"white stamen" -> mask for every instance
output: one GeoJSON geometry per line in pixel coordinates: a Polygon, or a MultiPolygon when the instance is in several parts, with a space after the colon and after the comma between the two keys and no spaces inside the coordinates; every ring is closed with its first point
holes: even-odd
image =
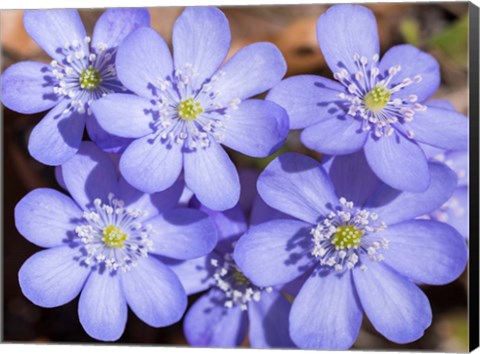
{"type": "Polygon", "coordinates": [[[346,93],[340,93],[339,96],[342,100],[346,100],[349,105],[347,108],[347,114],[353,117],[357,117],[362,119],[362,131],[372,131],[375,136],[380,138],[386,136],[390,136],[396,133],[399,125],[413,120],[415,112],[425,110],[426,106],[422,105],[417,102],[418,98],[415,94],[411,94],[402,98],[401,93],[404,88],[413,84],[418,84],[422,79],[422,75],[416,75],[412,78],[408,77],[402,79],[400,83],[394,78],[402,69],[400,65],[395,65],[388,68],[387,75],[382,74],[378,66],[379,57],[376,53],[370,61],[364,56],[356,53],[352,56],[356,66],[356,71],[349,73],[344,67],[339,71],[334,73],[334,78],[343,84],[346,89],[346,93]],[[382,108],[383,102],[377,97],[369,95],[369,104],[377,105],[381,102],[380,106],[376,108],[368,108],[365,99],[366,95],[373,91],[376,88],[381,88],[374,94],[383,96],[386,102],[382,108]]]}
{"type": "Polygon", "coordinates": [[[258,287],[252,284],[241,272],[234,262],[233,257],[231,253],[227,253],[221,260],[213,259],[211,261],[212,266],[216,268],[212,278],[216,281],[216,285],[225,295],[226,300],[223,305],[227,308],[231,308],[238,305],[242,311],[246,311],[248,308],[248,303],[251,301],[259,302],[263,291],[269,292],[273,291],[271,287],[258,287]]]}
{"type": "Polygon", "coordinates": [[[375,233],[385,230],[386,224],[378,220],[378,214],[362,209],[355,208],[352,202],[343,197],[338,199],[340,207],[333,212],[330,212],[321,222],[311,229],[310,234],[312,235],[313,245],[311,253],[314,257],[318,258],[321,265],[334,268],[338,272],[351,269],[357,265],[364,266],[360,261],[360,255],[364,254],[373,261],[380,261],[384,259],[380,252],[388,247],[388,241],[382,238],[378,238],[375,233]]]}
{"type": "Polygon", "coordinates": [[[75,232],[84,246],[86,253],[82,260],[85,264],[93,266],[97,264],[104,264],[107,270],[114,271],[119,269],[125,272],[136,266],[139,258],[147,257],[149,252],[153,251],[153,243],[150,238],[151,234],[154,232],[151,225],[144,225],[139,222],[139,218],[145,219],[146,215],[145,211],[137,210],[131,211],[123,209],[123,201],[117,200],[112,193],[109,197],[109,204],[103,204],[101,200],[97,198],[93,201],[94,209],[83,212],[83,222],[75,228],[75,232]]]}

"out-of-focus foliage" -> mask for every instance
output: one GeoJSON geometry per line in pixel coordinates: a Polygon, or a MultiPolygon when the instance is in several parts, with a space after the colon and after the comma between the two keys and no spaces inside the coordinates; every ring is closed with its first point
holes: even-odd
{"type": "Polygon", "coordinates": [[[410,44],[414,46],[419,46],[420,42],[421,31],[419,23],[414,19],[410,18],[406,18],[403,22],[402,20],[399,30],[406,43],[410,44]]]}
{"type": "Polygon", "coordinates": [[[440,50],[454,62],[454,63],[463,68],[467,68],[468,62],[468,33],[469,25],[468,14],[447,28],[431,38],[430,39],[428,44],[432,47],[440,50]]]}

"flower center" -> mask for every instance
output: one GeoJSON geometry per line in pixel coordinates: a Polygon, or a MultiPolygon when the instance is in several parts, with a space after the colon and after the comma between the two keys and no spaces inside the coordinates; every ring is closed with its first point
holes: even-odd
{"type": "Polygon", "coordinates": [[[91,66],[81,72],[79,79],[80,87],[83,89],[89,90],[93,90],[95,89],[101,84],[102,80],[101,76],[98,70],[96,70],[92,67],[91,66]]]}
{"type": "Polygon", "coordinates": [[[351,225],[342,225],[337,227],[337,231],[331,240],[331,243],[338,249],[342,249],[359,248],[361,238],[365,232],[356,228],[355,226],[351,225]]]}
{"type": "Polygon", "coordinates": [[[192,151],[209,147],[212,142],[221,143],[224,139],[232,111],[238,109],[241,101],[238,97],[224,102],[221,97],[222,81],[227,74],[220,70],[210,77],[202,81],[198,78],[199,72],[191,63],[187,63],[174,69],[172,73],[165,78],[156,78],[149,84],[155,97],[151,102],[152,106],[148,113],[153,117],[151,125],[154,132],[153,141],[157,140],[168,146],[178,144],[184,147],[186,151],[192,151]]]}
{"type": "Polygon", "coordinates": [[[338,272],[351,269],[358,265],[362,270],[366,270],[367,266],[362,261],[366,257],[360,257],[362,254],[372,261],[383,261],[383,256],[380,250],[388,247],[388,240],[374,234],[387,228],[385,223],[378,221],[378,215],[372,212],[354,207],[352,202],[348,201],[344,198],[339,199],[340,204],[338,208],[330,213],[318,224],[311,231],[313,242],[312,255],[319,260],[320,266],[331,267],[338,272]]]}
{"type": "Polygon", "coordinates": [[[391,96],[391,91],[383,86],[378,85],[372,90],[367,93],[364,97],[365,106],[371,111],[378,112],[384,108],[388,103],[391,96]]]}
{"type": "Polygon", "coordinates": [[[247,285],[251,284],[249,280],[243,273],[236,269],[235,268],[232,272],[232,276],[237,284],[240,285],[247,285]]]}
{"type": "Polygon", "coordinates": [[[124,246],[124,242],[127,238],[127,234],[122,232],[122,230],[118,227],[113,225],[109,225],[103,229],[103,241],[108,247],[113,248],[123,248],[124,246]]]}
{"type": "Polygon", "coordinates": [[[97,265],[105,266],[107,270],[114,271],[120,270],[127,271],[136,266],[139,259],[148,257],[148,252],[153,251],[153,243],[150,237],[154,231],[151,225],[146,225],[141,222],[146,218],[147,213],[141,210],[136,210],[124,207],[123,201],[114,198],[113,194],[110,193],[108,203],[104,203],[99,199],[94,200],[94,209],[83,212],[83,219],[75,229],[78,238],[83,245],[84,252],[80,260],[87,265],[93,267],[97,265]]]}
{"type": "Polygon", "coordinates": [[[339,97],[346,103],[347,114],[361,120],[362,131],[371,131],[378,138],[392,135],[398,130],[412,139],[416,135],[409,124],[414,118],[415,113],[426,110],[426,106],[418,102],[418,97],[413,94],[401,93],[405,88],[419,83],[423,80],[421,75],[400,78],[399,74],[402,70],[401,65],[395,65],[381,71],[378,66],[379,57],[377,53],[370,59],[357,53],[352,56],[355,66],[349,69],[343,68],[334,74],[335,79],[344,85],[346,91],[339,93],[339,97]]]}
{"type": "Polygon", "coordinates": [[[244,311],[248,309],[248,303],[251,301],[259,301],[263,291],[269,292],[273,291],[271,287],[259,287],[251,283],[249,279],[240,271],[234,261],[231,253],[228,253],[220,260],[213,258],[211,260],[211,264],[215,269],[213,275],[217,288],[224,292],[225,298],[224,306],[227,308],[231,308],[235,306],[240,306],[241,310],[244,311]]]}
{"type": "Polygon", "coordinates": [[[179,103],[178,108],[178,113],[180,118],[184,120],[195,120],[198,116],[200,114],[203,112],[203,108],[201,106],[200,102],[197,101],[192,98],[188,98],[190,99],[183,100],[179,103]]]}
{"type": "Polygon", "coordinates": [[[116,72],[114,60],[117,47],[110,47],[105,43],[101,42],[91,45],[91,38],[87,36],[82,41],[74,40],[70,42],[66,42],[63,47],[59,47],[56,52],[63,57],[58,60],[52,60],[50,63],[50,68],[53,78],[46,77],[48,86],[53,84],[53,90],[55,94],[66,97],[70,101],[63,114],[67,115],[70,111],[76,111],[82,114],[86,113],[92,115],[90,107],[92,102],[112,92],[120,92],[128,90],[119,82],[116,72]]]}

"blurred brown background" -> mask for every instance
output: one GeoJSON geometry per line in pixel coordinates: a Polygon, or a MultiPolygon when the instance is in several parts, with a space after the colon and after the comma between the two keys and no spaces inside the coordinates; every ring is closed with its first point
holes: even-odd
{"type": "MultiPolygon", "coordinates": [[[[33,305],[21,293],[17,279],[17,273],[22,263],[39,248],[26,241],[15,229],[13,215],[14,206],[28,191],[40,187],[58,188],[53,176],[53,168],[42,165],[29,157],[26,147],[30,130],[43,117],[44,113],[27,116],[10,111],[3,107],[4,194],[3,279],[4,302],[3,306],[4,340],[10,342],[94,342],[82,329],[77,317],[77,300],[59,308],[45,309],[33,305]]],[[[440,63],[442,74],[442,86],[434,97],[450,100],[460,112],[467,114],[468,88],[468,4],[457,3],[376,4],[366,5],[372,9],[377,17],[382,53],[392,46],[401,43],[410,43],[432,54],[440,63]]],[[[331,77],[317,44],[315,27],[318,16],[326,10],[327,5],[292,5],[288,6],[265,6],[221,7],[230,22],[232,37],[230,56],[240,48],[250,43],[258,41],[270,41],[277,45],[284,55],[288,64],[288,76],[307,73],[331,77]]],[[[354,348],[358,349],[429,350],[461,352],[468,349],[467,294],[467,278],[465,273],[460,279],[450,285],[439,287],[422,287],[430,300],[434,316],[432,325],[421,339],[408,345],[398,345],[389,342],[376,332],[365,317],[361,331],[354,348]]],[[[2,56],[2,70],[15,62],[24,60],[49,61],[48,57],[25,32],[22,21],[22,11],[0,11],[0,25],[2,56]]],[[[181,322],[167,328],[155,329],[143,323],[130,312],[126,330],[119,342],[171,345],[187,345],[183,336],[181,322]]],[[[166,40],[170,42],[173,23],[182,10],[180,7],[151,8],[152,25],[166,40]]],[[[262,169],[270,159],[252,159],[230,151],[231,156],[239,168],[245,165],[262,169]]],[[[81,15],[88,32],[92,31],[94,25],[102,10],[80,10],[81,15]]],[[[289,150],[316,155],[300,145],[297,132],[292,132],[286,145],[281,151],[289,150]]],[[[191,304],[198,297],[190,297],[191,304]]]]}

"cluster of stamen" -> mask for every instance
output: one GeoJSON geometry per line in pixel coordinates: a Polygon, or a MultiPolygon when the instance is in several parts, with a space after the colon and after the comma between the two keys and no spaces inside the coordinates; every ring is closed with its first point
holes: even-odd
{"type": "Polygon", "coordinates": [[[114,271],[121,270],[126,272],[137,265],[139,259],[147,257],[149,252],[153,250],[153,243],[150,237],[153,232],[151,225],[144,225],[139,221],[146,217],[147,213],[141,210],[125,208],[123,201],[115,198],[111,193],[108,198],[108,204],[105,204],[98,198],[94,200],[94,208],[83,213],[82,223],[75,228],[75,232],[82,243],[87,255],[81,260],[88,266],[104,265],[107,270],[114,271]]]}
{"type": "Polygon", "coordinates": [[[166,79],[160,78],[149,87],[156,98],[151,112],[153,119],[153,127],[156,133],[156,138],[169,145],[180,144],[189,150],[208,147],[212,141],[223,142],[227,122],[231,118],[230,111],[237,109],[241,101],[237,98],[227,102],[221,102],[218,98],[219,92],[216,88],[219,81],[227,74],[222,71],[199,83],[197,70],[190,64],[186,64],[183,68],[178,68],[166,79]]]}
{"type": "Polygon", "coordinates": [[[80,83],[80,87],[83,89],[92,90],[97,88],[100,84],[102,80],[99,72],[91,67],[91,66],[81,72],[79,81],[80,83]]]}
{"type": "Polygon", "coordinates": [[[408,125],[414,118],[415,113],[426,110],[426,106],[417,102],[417,96],[412,94],[402,98],[399,93],[404,88],[422,81],[422,75],[404,78],[400,83],[393,83],[395,77],[402,69],[400,65],[389,67],[387,74],[381,73],[377,65],[379,59],[379,55],[374,55],[370,63],[367,57],[356,54],[352,57],[358,70],[352,74],[345,68],[334,74],[335,79],[344,85],[349,93],[339,93],[341,99],[349,103],[348,114],[354,117],[358,115],[362,120],[362,130],[367,131],[373,131],[376,137],[391,136],[397,130],[413,140],[415,133],[408,125]]]}
{"type": "Polygon", "coordinates": [[[384,238],[376,237],[375,233],[386,229],[386,224],[378,220],[378,215],[367,210],[355,208],[352,202],[348,201],[344,198],[339,198],[340,205],[336,210],[331,212],[318,224],[310,231],[313,238],[313,244],[312,255],[320,260],[320,265],[333,268],[338,272],[351,269],[358,265],[363,270],[367,270],[367,265],[361,262],[361,255],[365,254],[373,261],[383,261],[383,256],[380,250],[388,248],[388,241],[384,238]]]}
{"type": "Polygon", "coordinates": [[[240,306],[241,310],[244,311],[248,309],[248,304],[251,300],[257,302],[261,299],[261,295],[263,291],[269,292],[273,291],[271,287],[258,287],[252,284],[238,268],[234,261],[231,253],[227,253],[222,259],[211,258],[211,264],[215,270],[213,277],[216,282],[216,286],[225,294],[225,299],[224,306],[227,308],[231,308],[235,306],[240,306]]]}
{"type": "Polygon", "coordinates": [[[178,113],[180,117],[181,118],[185,120],[195,120],[199,114],[203,112],[200,102],[196,101],[192,98],[190,98],[180,102],[178,106],[178,113]]]}
{"type": "Polygon", "coordinates": [[[122,248],[123,246],[124,241],[128,238],[127,234],[122,231],[119,227],[113,225],[109,225],[103,229],[103,236],[102,240],[108,247],[113,248],[122,248]]]}
{"type": "Polygon", "coordinates": [[[386,88],[382,86],[377,86],[370,91],[364,96],[365,105],[370,111],[377,112],[381,111],[388,103],[391,96],[391,91],[386,88]]]}
{"type": "Polygon", "coordinates": [[[84,44],[76,40],[65,43],[64,47],[59,48],[57,51],[63,55],[62,61],[53,60],[50,64],[51,72],[54,78],[54,93],[64,96],[72,100],[64,113],[66,114],[74,110],[91,115],[90,104],[95,100],[112,92],[118,92],[126,90],[117,78],[114,62],[114,56],[117,48],[108,48],[105,43],[100,43],[95,46],[90,47],[91,37],[84,37],[84,44]]]}

